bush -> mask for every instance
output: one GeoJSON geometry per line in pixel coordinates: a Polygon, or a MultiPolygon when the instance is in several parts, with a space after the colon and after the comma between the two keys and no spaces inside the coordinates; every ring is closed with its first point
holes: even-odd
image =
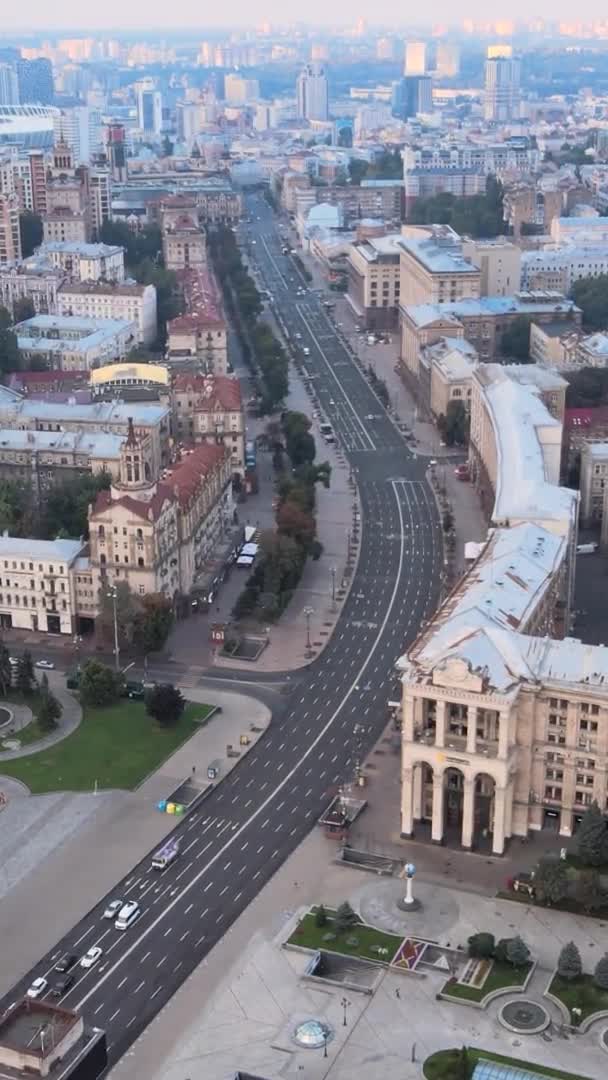
{"type": "Polygon", "coordinates": [[[593,801],[584,814],[577,831],[577,842],[578,852],[582,862],[588,867],[599,867],[608,861],[608,836],[607,821],[599,807],[597,802],[593,801]]]}
{"type": "Polygon", "coordinates": [[[508,942],[506,949],[506,957],[508,962],[515,968],[523,968],[530,962],[530,950],[521,937],[517,935],[508,942]]]}
{"type": "Polygon", "coordinates": [[[103,707],[111,705],[118,699],[123,678],[117,674],[110,668],[96,660],[89,660],[83,666],[80,679],[79,688],[81,703],[86,706],[103,707]]]}
{"type": "Polygon", "coordinates": [[[497,942],[494,953],[494,958],[497,963],[504,964],[508,963],[508,955],[507,951],[510,944],[513,939],[509,938],[502,938],[497,942]]]}
{"type": "Polygon", "coordinates": [[[534,881],[537,896],[540,902],[549,905],[553,903],[558,903],[566,897],[568,884],[566,864],[561,860],[553,857],[541,858],[536,869],[534,881]]]}
{"type": "Polygon", "coordinates": [[[600,959],[597,964],[594,971],[594,982],[597,987],[602,990],[608,991],[608,954],[604,954],[600,959]]]}
{"type": "Polygon", "coordinates": [[[328,919],[326,910],[323,904],[320,904],[317,908],[315,914],[315,925],[317,928],[321,928],[327,925],[328,919]]]}
{"type": "Polygon", "coordinates": [[[495,952],[495,939],[493,934],[485,932],[481,932],[468,937],[468,951],[469,957],[476,959],[489,959],[493,957],[495,952]]]}
{"type": "Polygon", "coordinates": [[[579,950],[572,941],[565,944],[560,952],[558,960],[557,969],[558,974],[564,981],[573,981],[580,977],[582,973],[582,962],[579,950]]]}
{"type": "Polygon", "coordinates": [[[358,917],[348,902],[344,901],[338,908],[334,920],[334,926],[337,933],[341,934],[358,922],[358,917]]]}

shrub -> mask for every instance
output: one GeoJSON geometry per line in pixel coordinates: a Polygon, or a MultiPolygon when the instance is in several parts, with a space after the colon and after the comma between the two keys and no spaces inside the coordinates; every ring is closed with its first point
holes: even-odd
{"type": "Polygon", "coordinates": [[[323,904],[320,904],[317,908],[315,914],[315,925],[317,928],[321,928],[327,925],[328,919],[326,910],[323,904]]]}
{"type": "Polygon", "coordinates": [[[498,963],[503,964],[508,963],[508,952],[507,954],[508,947],[513,939],[509,938],[502,938],[497,942],[494,953],[494,958],[498,963]]]}
{"type": "Polygon", "coordinates": [[[530,950],[521,937],[517,935],[508,942],[506,949],[506,958],[511,965],[516,968],[523,968],[530,962],[530,950]]]}
{"type": "Polygon", "coordinates": [[[334,924],[335,929],[338,934],[343,933],[358,922],[357,916],[349,903],[345,901],[337,908],[334,924]]]}
{"type": "Polygon", "coordinates": [[[600,959],[597,964],[594,971],[594,982],[597,987],[602,990],[608,991],[608,954],[604,954],[600,959]]]}
{"type": "Polygon", "coordinates": [[[593,801],[586,811],[580,823],[577,833],[577,842],[578,852],[582,862],[587,866],[596,867],[600,866],[608,861],[608,838],[607,821],[599,807],[597,802],[593,801]]]}
{"type": "Polygon", "coordinates": [[[582,975],[582,963],[580,953],[576,945],[572,941],[565,944],[561,950],[558,958],[557,971],[559,976],[566,981],[573,981],[582,975]]]}
{"type": "Polygon", "coordinates": [[[485,932],[481,932],[468,937],[468,953],[471,958],[480,959],[489,959],[494,956],[495,948],[495,939],[493,934],[485,932]]]}

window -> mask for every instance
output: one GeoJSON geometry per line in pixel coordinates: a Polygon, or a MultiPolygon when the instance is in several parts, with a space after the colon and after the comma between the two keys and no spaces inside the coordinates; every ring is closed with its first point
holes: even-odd
{"type": "Polygon", "coordinates": [[[106,556],[103,552],[101,555],[100,553],[100,565],[105,567],[106,563],[106,556]]]}
{"type": "Polygon", "coordinates": [[[141,585],[140,584],[138,591],[140,595],[144,595],[146,590],[145,591],[145,586],[141,585]]]}
{"type": "Polygon", "coordinates": [[[138,567],[143,568],[144,566],[144,561],[143,557],[138,557],[138,567]]]}
{"type": "Polygon", "coordinates": [[[558,786],[548,785],[545,788],[545,799],[555,801],[561,800],[562,796],[562,788],[558,786]]]}

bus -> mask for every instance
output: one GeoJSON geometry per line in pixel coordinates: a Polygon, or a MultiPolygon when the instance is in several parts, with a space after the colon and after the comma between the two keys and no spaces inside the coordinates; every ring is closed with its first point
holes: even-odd
{"type": "Polygon", "coordinates": [[[153,856],[151,865],[154,870],[164,871],[177,857],[179,853],[179,839],[170,839],[153,856]]]}

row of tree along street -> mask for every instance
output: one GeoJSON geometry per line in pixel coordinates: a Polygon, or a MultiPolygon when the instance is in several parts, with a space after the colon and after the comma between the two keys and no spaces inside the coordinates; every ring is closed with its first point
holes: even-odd
{"type": "Polygon", "coordinates": [[[252,614],[268,622],[276,619],[287,606],[301,577],[307,558],[319,559],[323,547],[317,538],[316,523],[316,486],[320,481],[327,489],[330,484],[331,469],[328,463],[315,464],[316,448],[309,419],[301,412],[287,411],[282,414],[280,422],[271,422],[267,429],[267,439],[273,454],[273,463],[276,475],[275,529],[264,532],[260,539],[260,553],[257,564],[235,606],[233,613],[237,619],[252,614]]]}
{"type": "Polygon", "coordinates": [[[252,371],[260,415],[271,414],[283,402],[288,392],[288,356],[268,323],[260,319],[262,308],[262,299],[253,279],[245,267],[233,231],[226,227],[220,227],[209,235],[209,246],[215,270],[222,287],[225,303],[240,344],[243,356],[252,371]]]}
{"type": "Polygon", "coordinates": [[[19,657],[16,665],[11,664],[9,652],[5,644],[0,640],[0,689],[3,698],[25,704],[31,709],[33,717],[41,736],[50,732],[55,728],[62,714],[62,705],[50,690],[47,675],[43,674],[39,683],[36,677],[33,661],[30,654],[27,650],[19,657]]]}

